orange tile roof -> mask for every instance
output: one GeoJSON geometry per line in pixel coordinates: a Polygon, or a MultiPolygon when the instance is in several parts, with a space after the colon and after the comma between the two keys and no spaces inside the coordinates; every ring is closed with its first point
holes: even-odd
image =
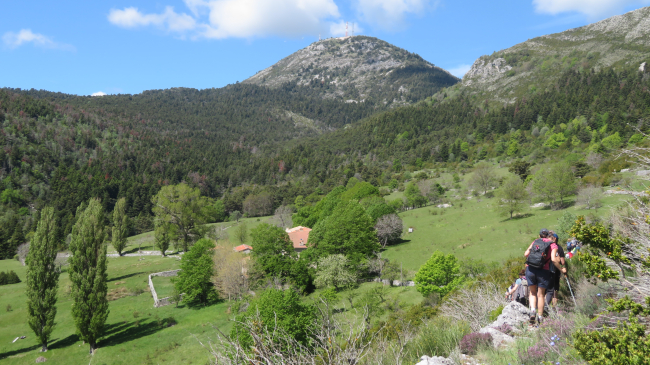
{"type": "Polygon", "coordinates": [[[234,248],[234,250],[238,252],[242,252],[246,250],[252,250],[252,247],[248,245],[243,244],[234,248]]]}
{"type": "Polygon", "coordinates": [[[294,249],[306,249],[309,235],[311,231],[311,228],[299,226],[286,230],[293,244],[294,249]]]}

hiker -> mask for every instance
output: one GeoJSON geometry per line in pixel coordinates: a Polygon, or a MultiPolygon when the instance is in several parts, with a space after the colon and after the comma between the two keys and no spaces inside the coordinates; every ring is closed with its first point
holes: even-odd
{"type": "Polygon", "coordinates": [[[527,305],[528,299],[528,286],[527,281],[525,277],[525,269],[523,269],[519,272],[519,276],[514,285],[512,285],[506,294],[506,299],[512,301],[516,301],[522,304],[527,305]]]}
{"type": "Polygon", "coordinates": [[[547,229],[542,229],[539,234],[539,238],[532,242],[524,254],[527,259],[526,277],[530,294],[529,300],[531,312],[530,319],[530,324],[535,324],[536,319],[541,324],[545,301],[545,292],[551,285],[551,278],[550,267],[551,263],[556,266],[559,271],[566,274],[566,268],[561,267],[559,259],[556,255],[558,247],[552,240],[548,238],[549,232],[547,229]]]}
{"type": "MultiPolygon", "coordinates": [[[[551,287],[548,288],[546,292],[545,301],[546,305],[551,305],[554,307],[556,307],[558,299],[557,298],[557,293],[559,290],[561,274],[557,269],[555,265],[550,265],[550,271],[552,276],[551,281],[551,287]]],[[[566,263],[565,258],[565,253],[561,245],[559,245],[559,239],[558,235],[551,231],[550,234],[554,242],[558,247],[557,251],[554,256],[559,257],[560,264],[565,267],[566,263]]]]}

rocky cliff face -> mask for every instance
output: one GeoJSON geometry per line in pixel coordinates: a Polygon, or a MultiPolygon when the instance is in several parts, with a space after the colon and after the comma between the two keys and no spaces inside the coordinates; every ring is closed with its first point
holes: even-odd
{"type": "Polygon", "coordinates": [[[615,16],[590,25],[532,39],[488,56],[482,56],[476,61],[463,79],[462,88],[486,98],[503,102],[512,102],[527,93],[543,90],[553,84],[554,80],[564,71],[572,69],[578,70],[599,69],[606,67],[638,67],[644,62],[650,60],[650,7],[645,7],[619,16],[615,16]]]}
{"type": "Polygon", "coordinates": [[[305,48],[283,59],[274,65],[259,72],[243,82],[277,88],[286,83],[296,83],[303,87],[314,89],[324,98],[336,98],[350,102],[363,102],[370,99],[383,104],[397,103],[401,104],[413,102],[431,95],[443,87],[451,86],[459,81],[456,77],[426,61],[419,56],[375,38],[362,36],[333,38],[316,42],[305,48]]]}

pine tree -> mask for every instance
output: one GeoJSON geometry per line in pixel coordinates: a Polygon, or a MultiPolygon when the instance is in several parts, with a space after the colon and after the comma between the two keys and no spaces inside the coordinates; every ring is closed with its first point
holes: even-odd
{"type": "Polygon", "coordinates": [[[127,240],[129,223],[127,214],[126,213],[126,198],[122,198],[118,200],[113,212],[113,218],[112,239],[112,244],[114,248],[121,257],[122,253],[126,246],[127,240]]]}
{"type": "Polygon", "coordinates": [[[42,345],[42,352],[47,351],[48,340],[55,325],[54,321],[57,311],[56,307],[59,272],[54,265],[57,254],[57,224],[53,208],[49,207],[43,210],[39,223],[30,244],[30,250],[26,258],[27,270],[27,287],[26,292],[27,296],[28,320],[29,325],[42,345]]]}
{"type": "Polygon", "coordinates": [[[70,279],[72,283],[72,296],[74,301],[72,312],[79,337],[90,345],[90,353],[92,354],[102,333],[105,322],[109,312],[108,303],[106,296],[107,292],[106,234],[104,224],[104,212],[99,199],[91,199],[86,208],[77,208],[76,222],[72,229],[70,248],[73,254],[70,260],[70,279]]]}

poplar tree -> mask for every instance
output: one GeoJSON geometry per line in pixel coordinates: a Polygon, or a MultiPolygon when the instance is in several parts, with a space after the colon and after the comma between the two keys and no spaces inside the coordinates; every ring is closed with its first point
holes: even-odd
{"type": "Polygon", "coordinates": [[[104,223],[106,218],[99,199],[91,199],[85,210],[82,206],[77,209],[76,222],[72,229],[70,247],[73,255],[70,259],[70,279],[72,283],[72,294],[73,302],[72,313],[79,337],[90,345],[91,355],[97,347],[97,341],[101,336],[105,322],[109,312],[108,308],[107,291],[106,233],[104,223]]]}
{"type": "Polygon", "coordinates": [[[58,283],[60,273],[55,264],[57,253],[57,225],[53,207],[47,207],[43,211],[35,233],[30,244],[30,249],[26,259],[27,269],[26,288],[28,316],[28,323],[42,346],[41,352],[47,351],[47,344],[55,324],[54,320],[57,312],[56,306],[58,283]]]}
{"type": "Polygon", "coordinates": [[[114,248],[121,257],[122,255],[127,243],[128,229],[129,224],[128,219],[126,212],[126,198],[122,198],[118,200],[113,212],[112,244],[114,248]]]}

